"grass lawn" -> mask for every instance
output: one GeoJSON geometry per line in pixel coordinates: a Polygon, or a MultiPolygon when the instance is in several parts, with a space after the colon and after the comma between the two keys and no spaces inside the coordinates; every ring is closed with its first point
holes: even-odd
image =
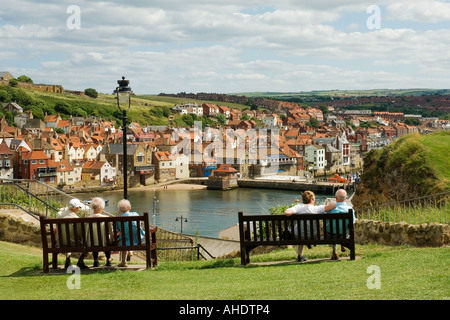
{"type": "Polygon", "coordinates": [[[240,259],[234,259],[179,263],[171,262],[162,262],[155,270],[137,271],[100,271],[81,274],[80,283],[81,289],[68,290],[67,283],[72,274],[59,273],[41,274],[42,254],[40,249],[0,241],[0,300],[17,299],[106,299],[207,300],[288,300],[311,299],[389,299],[409,299],[446,300],[450,299],[450,247],[436,248],[391,247],[375,245],[357,246],[357,260],[329,261],[330,248],[323,246],[304,251],[310,262],[302,264],[292,262],[295,258],[295,251],[291,249],[280,250],[267,254],[252,257],[252,264],[246,267],[240,266],[240,259]],[[368,266],[379,266],[381,289],[369,289],[367,285],[369,277],[374,277],[373,272],[368,273],[368,266]],[[263,265],[264,261],[278,262],[274,264],[263,265]]]}

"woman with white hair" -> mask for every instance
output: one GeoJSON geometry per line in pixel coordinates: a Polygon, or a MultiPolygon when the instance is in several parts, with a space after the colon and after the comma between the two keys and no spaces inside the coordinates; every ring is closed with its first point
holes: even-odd
{"type": "MultiPolygon", "coordinates": [[[[102,198],[96,197],[92,199],[92,200],[90,205],[93,211],[88,217],[106,217],[108,216],[101,213],[105,207],[105,202],[102,198]]],[[[96,223],[92,223],[93,234],[93,238],[91,244],[91,245],[99,246],[99,241],[97,225],[96,223]]],[[[103,244],[107,243],[107,238],[111,239],[111,235],[104,234],[104,223],[106,222],[101,222],[101,238],[103,244]]],[[[99,267],[98,251],[93,253],[94,262],[93,267],[99,267]]],[[[111,252],[105,252],[106,260],[107,258],[106,266],[111,266],[111,252]]],[[[109,230],[113,230],[110,227],[109,230]]]]}
{"type": "MultiPolygon", "coordinates": [[[[121,216],[139,216],[139,214],[135,212],[131,212],[131,205],[128,199],[123,199],[118,202],[118,209],[121,216]]],[[[119,246],[122,242],[122,236],[124,236],[126,245],[130,245],[129,222],[124,222],[124,228],[123,232],[122,232],[120,223],[117,223],[117,230],[121,233],[118,240],[119,246]]],[[[133,240],[133,244],[136,245],[138,244],[138,226],[136,221],[133,221],[132,224],[133,240]]],[[[130,252],[126,251],[122,252],[121,259],[121,263],[118,264],[119,267],[127,267],[127,257],[130,252]]],[[[139,227],[139,233],[141,238],[141,242],[145,241],[144,240],[144,231],[139,227]]]]}

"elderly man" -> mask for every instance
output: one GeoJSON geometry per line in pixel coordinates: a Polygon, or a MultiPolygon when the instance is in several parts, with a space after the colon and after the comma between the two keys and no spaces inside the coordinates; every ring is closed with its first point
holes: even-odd
{"type": "MultiPolygon", "coordinates": [[[[84,207],[83,203],[78,199],[74,198],[69,201],[68,206],[64,210],[60,211],[56,214],[56,218],[79,218],[78,213],[79,209],[84,207]]],[[[62,227],[60,238],[63,244],[67,245],[66,229],[62,227]]],[[[69,237],[71,244],[75,244],[73,227],[72,224],[69,228],[69,237]]],[[[72,253],[66,253],[65,269],[67,269],[71,264],[70,258],[72,253]]],[[[81,268],[87,268],[83,261],[84,255],[82,254],[78,261],[77,266],[81,268]]]]}
{"type": "MultiPolygon", "coordinates": [[[[343,189],[338,189],[335,194],[336,203],[336,207],[332,210],[331,210],[326,213],[347,213],[349,209],[353,208],[351,207],[345,202],[347,199],[347,192],[343,189]]],[[[337,249],[337,245],[331,245],[332,249],[332,254],[331,259],[334,260],[338,260],[337,249]]],[[[343,233],[343,227],[340,223],[338,227],[337,225],[337,230],[334,231],[335,233],[338,232],[341,234],[343,233]]],[[[326,228],[327,232],[331,233],[331,228],[328,222],[327,221],[326,228]]],[[[341,246],[341,251],[344,252],[345,250],[343,246],[341,246]]],[[[353,222],[356,220],[353,212],[353,222]]]]}

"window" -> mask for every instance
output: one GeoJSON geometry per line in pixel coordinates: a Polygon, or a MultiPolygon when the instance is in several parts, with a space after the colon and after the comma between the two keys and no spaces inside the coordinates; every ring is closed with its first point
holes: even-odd
{"type": "Polygon", "coordinates": [[[31,164],[37,164],[37,160],[33,160],[32,159],[31,164]]]}

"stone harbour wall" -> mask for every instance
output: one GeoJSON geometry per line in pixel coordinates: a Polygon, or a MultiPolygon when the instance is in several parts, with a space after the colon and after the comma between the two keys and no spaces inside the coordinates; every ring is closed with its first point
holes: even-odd
{"type": "Polygon", "coordinates": [[[38,221],[34,222],[25,220],[23,217],[15,215],[10,213],[6,213],[0,212],[0,241],[6,241],[26,245],[38,247],[42,246],[40,227],[38,221]]]}
{"type": "Polygon", "coordinates": [[[397,223],[367,220],[357,220],[354,225],[355,235],[355,242],[359,244],[365,244],[376,243],[393,246],[398,245],[427,246],[445,246],[450,244],[450,225],[446,224],[432,223],[427,223],[416,225],[407,224],[406,222],[401,222],[397,223]]]}

